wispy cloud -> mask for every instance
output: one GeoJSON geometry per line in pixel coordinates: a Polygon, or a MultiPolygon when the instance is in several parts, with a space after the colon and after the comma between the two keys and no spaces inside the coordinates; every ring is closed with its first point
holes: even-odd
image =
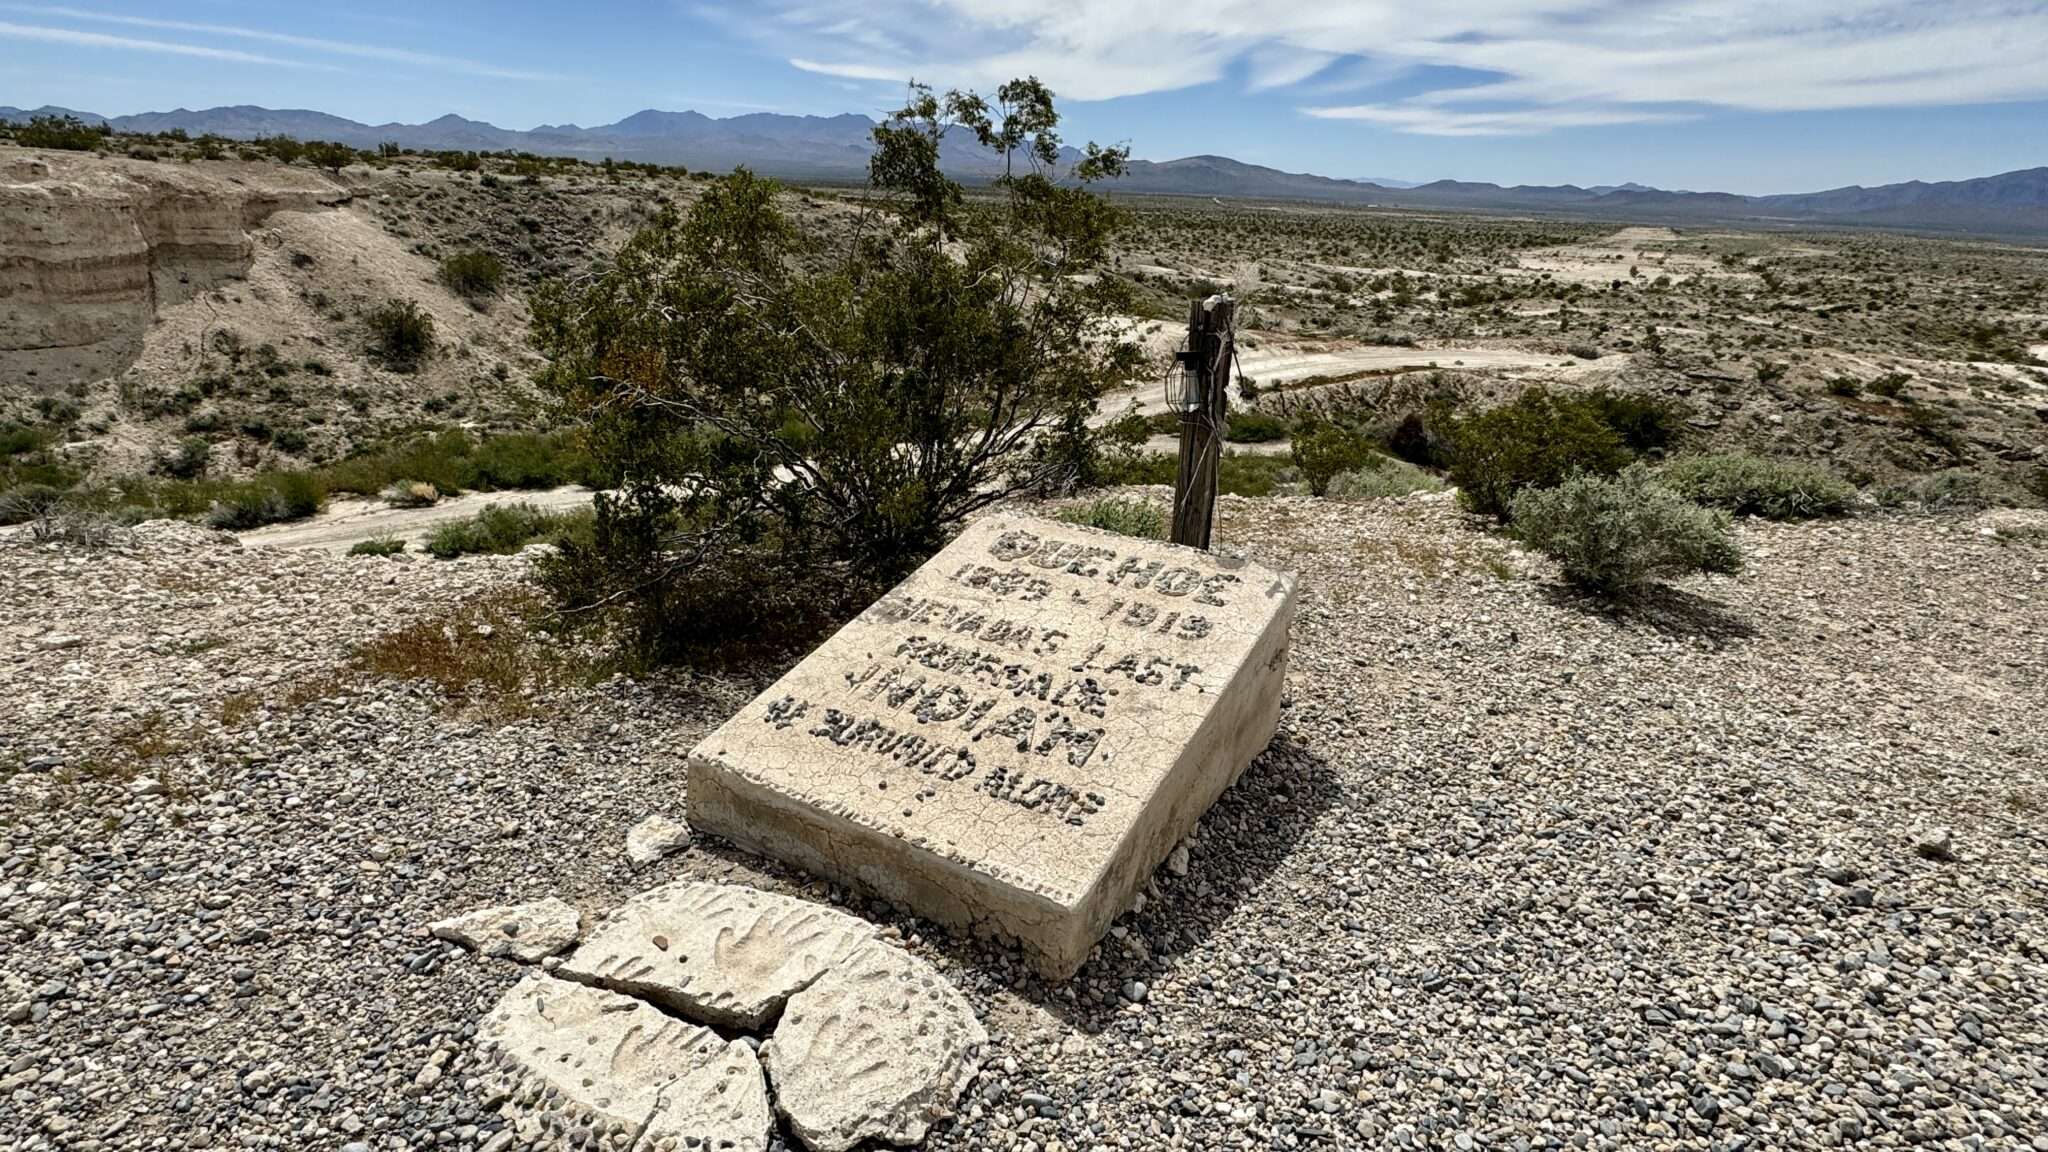
{"type": "Polygon", "coordinates": [[[46,5],[0,4],[0,8],[40,16],[263,42],[329,54],[382,61],[441,71],[507,80],[534,81],[557,78],[548,73],[505,68],[473,60],[382,45],[299,35],[243,26],[136,16],[73,7],[46,5]]]}
{"type": "Polygon", "coordinates": [[[323,66],[241,51],[167,41],[116,36],[72,29],[0,21],[0,38],[64,44],[86,47],[107,48],[183,56],[229,62],[300,68],[323,66]]]}
{"type": "Polygon", "coordinates": [[[1369,104],[1361,105],[1302,108],[1307,115],[1324,119],[1360,121],[1390,126],[1413,134],[1450,137],[1527,135],[1568,128],[1670,122],[1694,117],[1685,113],[1623,108],[1577,108],[1546,106],[1482,111],[1470,111],[1414,104],[1369,104]]]}
{"type": "Polygon", "coordinates": [[[1415,5],[1408,0],[1337,0],[1316,4],[1278,4],[1265,0],[795,0],[753,0],[743,22],[804,70],[867,81],[916,77],[938,83],[983,86],[1031,72],[1071,99],[1100,99],[1165,91],[1242,74],[1248,90],[1300,90],[1310,116],[1377,123],[1405,132],[1438,135],[1525,134],[1588,126],[1665,121],[1693,109],[1804,110],[1979,103],[2048,98],[2048,4],[2027,0],[1467,0],[1454,4],[1415,5]],[[1479,75],[1483,82],[1338,104],[1327,93],[1432,68],[1479,75]]]}

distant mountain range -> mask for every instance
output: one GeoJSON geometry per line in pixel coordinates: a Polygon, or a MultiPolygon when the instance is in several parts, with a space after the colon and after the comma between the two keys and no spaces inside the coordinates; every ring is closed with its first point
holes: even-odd
{"type": "MultiPolygon", "coordinates": [[[[1317,201],[1408,208],[1549,214],[1667,223],[1736,221],[1789,227],[1807,225],[1858,226],[2019,236],[2048,236],[2048,166],[1961,181],[1921,182],[1766,196],[1662,190],[1632,183],[1615,186],[1515,186],[1443,180],[1427,183],[1343,179],[1282,171],[1210,154],[1160,162],[1134,160],[1126,177],[1112,186],[1119,193],[1317,201]]],[[[0,120],[67,114],[130,132],[184,131],[240,139],[271,135],[330,140],[366,148],[388,141],[421,150],[490,150],[656,162],[718,171],[741,165],[787,179],[837,182],[863,178],[875,121],[856,113],[824,117],[756,113],[725,118],[649,109],[603,126],[547,125],[520,132],[450,114],[423,124],[370,125],[314,111],[243,106],[107,117],[52,107],[28,110],[0,106],[0,120]]],[[[962,180],[985,179],[999,171],[999,159],[957,133],[950,137],[941,163],[962,180]]]]}

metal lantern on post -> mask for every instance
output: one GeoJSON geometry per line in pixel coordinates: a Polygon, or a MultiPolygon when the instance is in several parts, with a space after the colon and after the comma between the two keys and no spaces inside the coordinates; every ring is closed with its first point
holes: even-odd
{"type": "Polygon", "coordinates": [[[1184,418],[1206,411],[1208,404],[1207,375],[1202,371],[1199,352],[1193,349],[1185,349],[1175,353],[1175,370],[1168,376],[1165,400],[1167,407],[1184,418]]]}

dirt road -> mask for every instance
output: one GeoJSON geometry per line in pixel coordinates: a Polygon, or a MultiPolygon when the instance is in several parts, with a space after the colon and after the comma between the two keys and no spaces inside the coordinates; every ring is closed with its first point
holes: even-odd
{"type": "Polygon", "coordinates": [[[257,529],[239,534],[242,541],[249,545],[344,552],[359,541],[392,536],[414,545],[437,525],[471,516],[491,505],[526,503],[554,511],[568,511],[587,506],[593,492],[580,486],[566,486],[546,491],[466,493],[423,508],[395,508],[377,500],[336,500],[311,519],[257,529]]]}
{"type": "MultiPolygon", "coordinates": [[[[1281,348],[1239,351],[1239,368],[1263,388],[1295,384],[1317,376],[1342,376],[1354,373],[1441,369],[1546,369],[1565,373],[1584,368],[1588,363],[1553,354],[1510,349],[1458,348],[1431,349],[1378,345],[1324,350],[1281,348]]],[[[1156,378],[1105,394],[1098,403],[1097,425],[1121,415],[1135,400],[1146,415],[1164,410],[1162,385],[1156,378]]]]}

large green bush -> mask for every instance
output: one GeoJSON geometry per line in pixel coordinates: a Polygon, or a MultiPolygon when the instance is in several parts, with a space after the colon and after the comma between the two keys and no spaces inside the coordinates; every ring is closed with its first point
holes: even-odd
{"type": "Polygon", "coordinates": [[[1522,490],[1554,487],[1577,474],[1612,475],[1628,465],[1633,457],[1619,435],[1603,420],[1599,407],[1582,397],[1559,396],[1538,385],[1522,392],[1514,401],[1470,416],[1452,419],[1444,433],[1451,452],[1450,475],[1466,508],[1506,522],[1513,518],[1513,501],[1522,490]]]}
{"type": "Polygon", "coordinates": [[[725,655],[748,641],[795,646],[928,558],[967,514],[1019,492],[1069,490],[1096,468],[1088,419],[1101,392],[1139,371],[1136,346],[1099,336],[1133,306],[1124,280],[1103,274],[1121,214],[1088,184],[1121,171],[1125,153],[1090,148],[1059,183],[1040,175],[1062,156],[1052,96],[1036,80],[1003,84],[996,101],[914,87],[908,105],[875,128],[867,216],[823,253],[781,211],[777,187],[744,171],[705,184],[686,215],[669,213],[627,243],[594,278],[545,286],[535,295],[535,339],[552,363],[543,383],[586,424],[594,477],[602,487],[590,543],[566,545],[542,577],[574,619],[595,606],[623,610],[645,658],[725,655]],[[993,195],[970,204],[937,164],[948,132],[970,135],[1004,161],[993,195]]]}
{"type": "Polygon", "coordinates": [[[1362,434],[1346,425],[1323,421],[1298,433],[1291,442],[1292,460],[1314,495],[1324,496],[1332,479],[1341,474],[1363,468],[1375,455],[1371,442],[1362,434]]]}
{"type": "Polygon", "coordinates": [[[1734,573],[1743,565],[1739,549],[1727,531],[1727,514],[1699,506],[1657,483],[1647,468],[1639,463],[1613,476],[1578,474],[1553,487],[1526,489],[1515,497],[1512,516],[1516,533],[1527,545],[1555,559],[1571,583],[1602,595],[1625,595],[1655,581],[1697,572],[1734,573]]]}
{"type": "Polygon", "coordinates": [[[1775,520],[1799,520],[1841,515],[1849,511],[1857,494],[1854,486],[1823,468],[1802,463],[1772,460],[1739,452],[1681,457],[1666,465],[1659,476],[1663,483],[1698,504],[1718,508],[1737,515],[1753,515],[1775,520]]]}

